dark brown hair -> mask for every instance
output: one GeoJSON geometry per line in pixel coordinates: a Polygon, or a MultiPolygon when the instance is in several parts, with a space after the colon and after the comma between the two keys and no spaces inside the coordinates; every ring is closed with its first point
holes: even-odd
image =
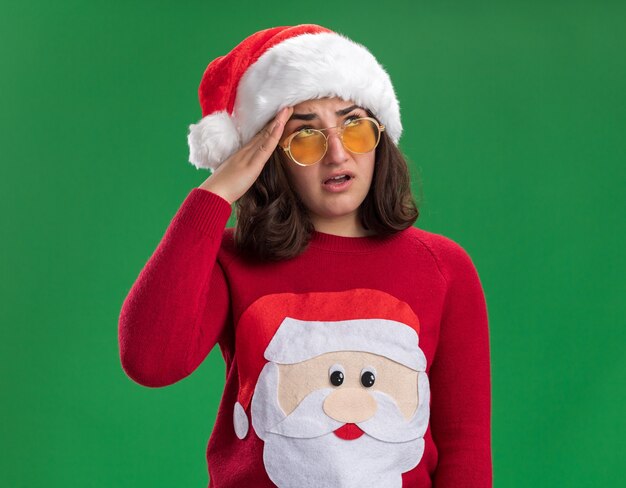
{"type": "MultiPolygon", "coordinates": [[[[263,261],[278,261],[292,258],[303,252],[307,246],[314,228],[305,206],[291,185],[282,163],[287,156],[281,154],[281,149],[277,146],[255,182],[241,198],[236,201],[236,211],[237,221],[234,232],[235,247],[245,258],[263,261]]],[[[359,219],[365,229],[374,231],[377,236],[388,236],[412,226],[419,216],[419,210],[411,192],[409,170],[405,157],[384,130],[375,153],[375,165],[370,189],[359,209],[359,219]]],[[[368,110],[369,117],[374,115],[368,110]]]]}

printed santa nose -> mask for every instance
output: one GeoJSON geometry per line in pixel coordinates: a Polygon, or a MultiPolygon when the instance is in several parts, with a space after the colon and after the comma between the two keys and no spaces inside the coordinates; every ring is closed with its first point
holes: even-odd
{"type": "Polygon", "coordinates": [[[323,411],[330,417],[338,421],[348,423],[357,423],[365,421],[374,416],[377,410],[377,403],[373,396],[361,388],[354,388],[344,387],[335,390],[327,396],[323,404],[323,411]]]}

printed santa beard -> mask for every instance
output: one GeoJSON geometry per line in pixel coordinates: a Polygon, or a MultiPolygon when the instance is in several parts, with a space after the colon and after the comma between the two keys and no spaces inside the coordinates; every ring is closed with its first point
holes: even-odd
{"type": "Polygon", "coordinates": [[[419,404],[413,416],[406,421],[392,397],[380,391],[370,391],[379,406],[374,416],[356,425],[365,433],[349,441],[339,437],[333,432],[345,424],[324,414],[323,403],[334,388],[324,388],[314,391],[304,398],[290,415],[285,415],[278,402],[278,390],[279,370],[276,363],[269,362],[264,366],[257,383],[251,406],[252,423],[256,433],[264,442],[263,460],[268,476],[280,488],[304,488],[324,486],[355,488],[379,487],[400,488],[402,484],[402,474],[418,465],[424,450],[424,435],[429,421],[429,385],[427,375],[423,372],[418,372],[418,386],[419,404]]]}

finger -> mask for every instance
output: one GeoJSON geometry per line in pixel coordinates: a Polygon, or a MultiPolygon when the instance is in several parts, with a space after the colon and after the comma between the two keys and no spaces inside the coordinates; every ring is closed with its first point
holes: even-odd
{"type": "MultiPolygon", "coordinates": [[[[274,130],[279,130],[275,125],[277,122],[284,127],[284,117],[282,123],[280,123],[280,118],[282,114],[285,110],[289,110],[289,114],[287,118],[291,115],[290,114],[293,109],[290,107],[286,107],[277,113],[275,117],[266,123],[264,127],[255,134],[244,146],[244,148],[256,150],[263,141],[271,137],[272,139],[274,130]]],[[[267,148],[267,145],[263,146],[267,148]]]]}
{"type": "Polygon", "coordinates": [[[277,135],[279,138],[288,119],[293,111],[293,108],[288,106],[280,110],[274,119],[272,127],[270,129],[270,136],[273,137],[277,135]]]}
{"type": "Polygon", "coordinates": [[[275,132],[281,124],[281,116],[285,110],[284,108],[276,114],[274,118],[267,122],[263,128],[257,133],[257,138],[264,139],[270,138],[274,136],[275,132]]]}
{"type": "Polygon", "coordinates": [[[280,139],[286,122],[294,110],[290,107],[285,107],[280,110],[273,120],[268,123],[262,132],[265,137],[262,137],[258,143],[257,150],[263,154],[266,155],[274,151],[280,139]]]}

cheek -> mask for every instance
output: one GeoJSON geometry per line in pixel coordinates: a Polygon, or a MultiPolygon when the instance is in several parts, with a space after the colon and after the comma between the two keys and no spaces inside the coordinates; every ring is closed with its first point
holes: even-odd
{"type": "Polygon", "coordinates": [[[362,169],[362,175],[371,181],[374,171],[375,160],[373,156],[368,155],[364,155],[365,157],[359,161],[359,165],[362,169]]]}
{"type": "Polygon", "coordinates": [[[298,191],[300,195],[306,198],[306,195],[311,195],[318,189],[316,186],[318,178],[316,175],[307,173],[306,168],[302,168],[303,171],[294,171],[290,172],[290,181],[293,187],[298,191]]]}

